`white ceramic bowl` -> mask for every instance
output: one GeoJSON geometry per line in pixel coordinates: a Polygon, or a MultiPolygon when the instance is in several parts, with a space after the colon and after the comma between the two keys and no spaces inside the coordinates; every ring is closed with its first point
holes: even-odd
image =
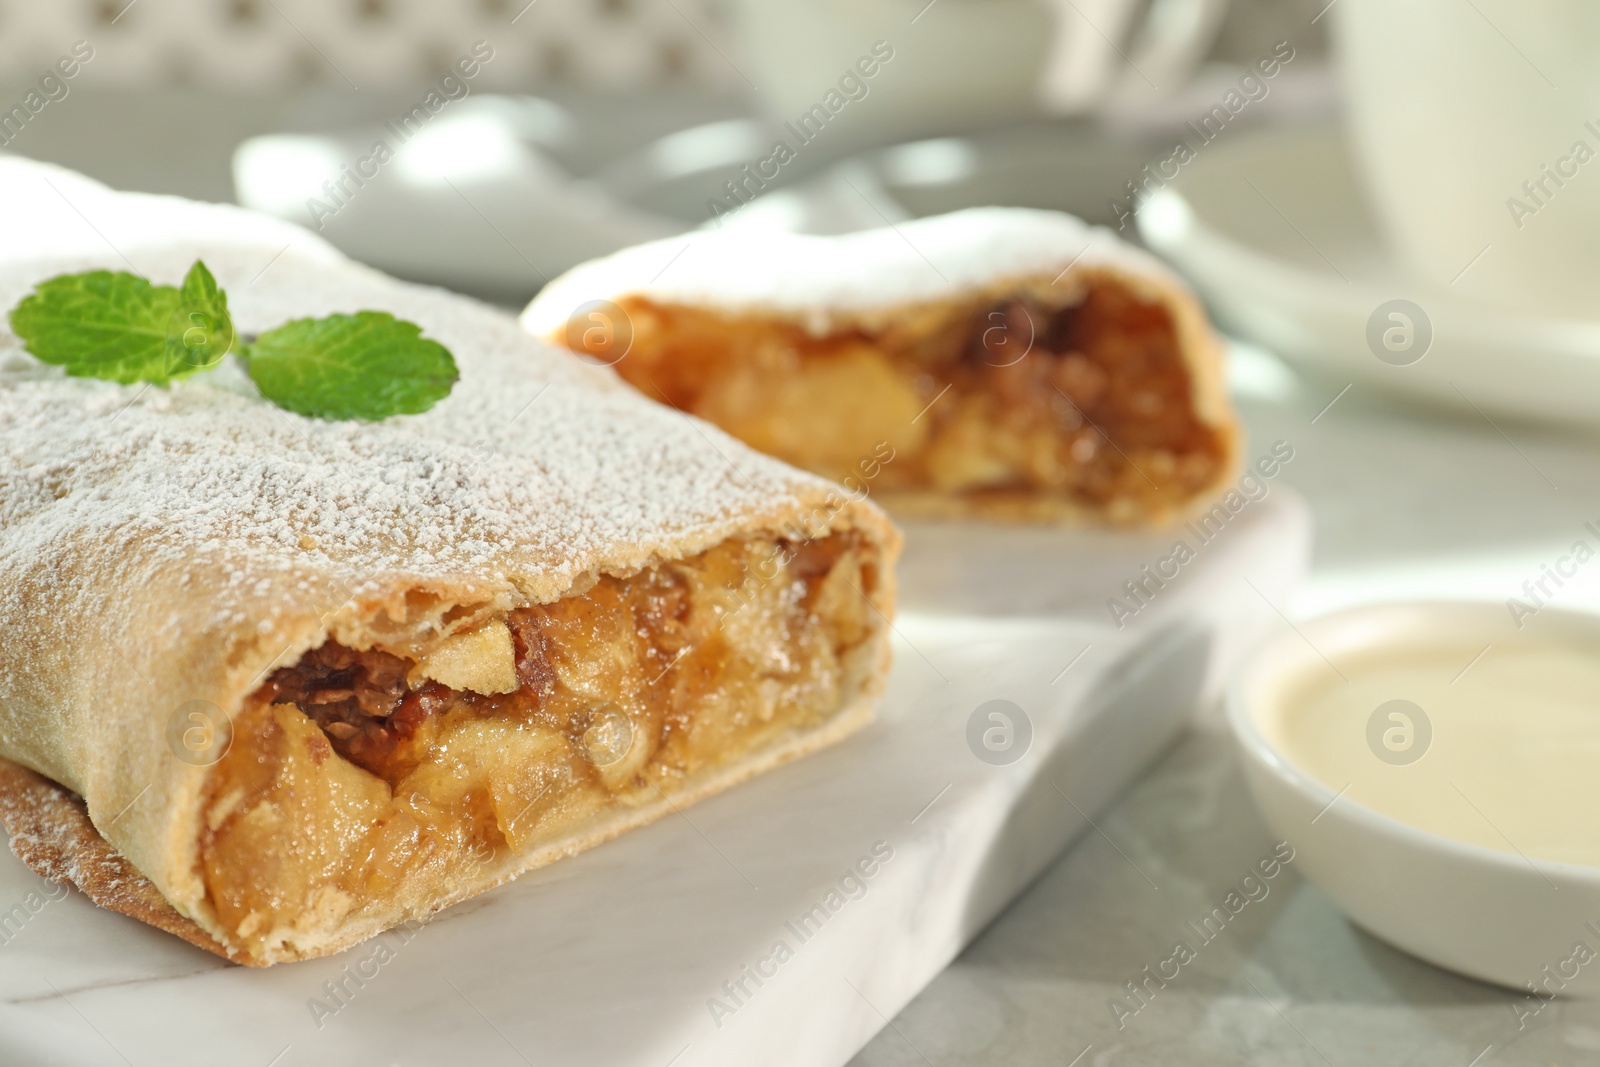
{"type": "Polygon", "coordinates": [[[1528,981],[1563,995],[1600,996],[1600,869],[1523,857],[1453,840],[1402,822],[1350,801],[1299,768],[1269,740],[1271,717],[1285,712],[1285,697],[1294,681],[1326,668],[1322,655],[1334,662],[1363,650],[1442,640],[1498,646],[1528,640],[1577,637],[1600,648],[1600,617],[1545,609],[1525,632],[1512,628],[1503,603],[1421,602],[1359,607],[1303,622],[1257,651],[1238,676],[1229,693],[1228,717],[1255,801],[1272,831],[1295,848],[1294,868],[1325,891],[1354,922],[1385,941],[1444,968],[1526,992],[1528,981]],[[1586,963],[1574,962],[1579,943],[1597,955],[1586,963]]]}

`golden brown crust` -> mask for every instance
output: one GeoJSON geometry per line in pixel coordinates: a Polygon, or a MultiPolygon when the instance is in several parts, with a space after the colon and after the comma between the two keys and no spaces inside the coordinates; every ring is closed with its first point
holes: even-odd
{"type": "Polygon", "coordinates": [[[179,914],[143,875],[102,837],[90,820],[82,800],[65,787],[8,760],[0,759],[0,821],[10,836],[11,851],[31,869],[46,880],[71,883],[101,907],[135,918],[231,961],[254,966],[265,965],[228,949],[195,923],[179,914]]]}

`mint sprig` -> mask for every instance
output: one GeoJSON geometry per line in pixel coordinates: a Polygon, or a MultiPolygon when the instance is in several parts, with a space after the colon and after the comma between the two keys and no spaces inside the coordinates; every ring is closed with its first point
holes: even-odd
{"type": "Polygon", "coordinates": [[[179,287],[156,285],[135,274],[102,270],[59,276],[41,283],[9,313],[11,329],[40,361],[63,367],[72,376],[163,385],[218,364],[235,350],[264,398],[297,414],[328,419],[380,420],[391,415],[424,412],[449,393],[459,375],[452,355],[441,344],[422,337],[420,327],[382,312],[368,311],[292,321],[241,345],[229,312],[226,295],[204,264],[197,259],[179,287]]]}

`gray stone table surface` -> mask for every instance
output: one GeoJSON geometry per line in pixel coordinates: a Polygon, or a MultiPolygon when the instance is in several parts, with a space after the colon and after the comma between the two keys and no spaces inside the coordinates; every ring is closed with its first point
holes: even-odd
{"type": "MultiPolygon", "coordinates": [[[[1600,1005],[1558,1000],[1519,1027],[1515,993],[1444,972],[1391,947],[1350,924],[1325,894],[1296,875],[1293,862],[1213,940],[1202,945],[1185,924],[1206,915],[1274,844],[1252,805],[1220,713],[1213,711],[1136,783],[1026,892],[852,1061],[852,1067],[991,1064],[1062,1067],[1259,1065],[1277,1067],[1573,1065],[1600,1063],[1600,1005]],[[1140,1007],[1124,986],[1168,955],[1180,938],[1195,947],[1196,959],[1140,1007]]],[[[1507,598],[1578,536],[1583,521],[1600,516],[1600,435],[1417,408],[1355,386],[1319,416],[1347,382],[1300,378],[1263,352],[1236,349],[1232,382],[1250,431],[1252,456],[1282,438],[1297,449],[1283,476],[1313,507],[1317,542],[1311,579],[1288,610],[1291,617],[1370,600],[1414,596],[1507,598]]],[[[1600,609],[1600,582],[1583,573],[1560,592],[1564,607],[1600,609]]]]}

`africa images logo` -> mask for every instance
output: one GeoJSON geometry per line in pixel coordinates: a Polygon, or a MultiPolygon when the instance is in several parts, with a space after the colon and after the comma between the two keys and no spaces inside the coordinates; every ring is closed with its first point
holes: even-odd
{"type": "Polygon", "coordinates": [[[715,219],[736,210],[755,198],[780,176],[781,168],[797,158],[799,150],[817,138],[823,131],[850,103],[864,100],[870,92],[870,82],[895,56],[894,48],[887,41],[879,40],[872,45],[870,54],[862,56],[842,73],[835,88],[828,89],[821,100],[792,121],[783,123],[784,129],[796,139],[792,146],[787,140],[776,140],[765,158],[743,165],[735,175],[723,183],[724,196],[706,200],[707,211],[715,219]]]}
{"type": "Polygon", "coordinates": [[[1123,582],[1123,595],[1107,598],[1106,606],[1118,629],[1124,628],[1129,620],[1142,612],[1170,582],[1178,578],[1186,565],[1198,556],[1199,552],[1218,538],[1233,520],[1249,506],[1266,498],[1270,491],[1270,481],[1295,457],[1295,449],[1286,441],[1280,440],[1274,444],[1269,454],[1261,456],[1210,508],[1187,522],[1183,528],[1194,539],[1180,538],[1166,555],[1142,567],[1138,575],[1123,582]]]}

